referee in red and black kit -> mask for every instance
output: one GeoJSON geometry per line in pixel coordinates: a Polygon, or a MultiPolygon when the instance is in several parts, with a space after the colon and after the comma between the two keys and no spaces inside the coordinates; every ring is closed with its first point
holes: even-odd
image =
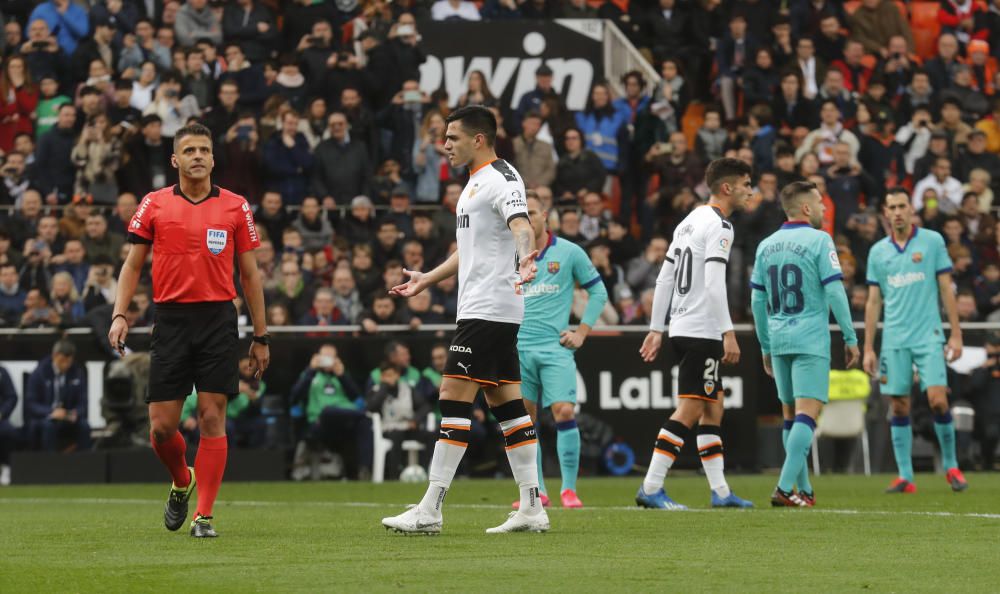
{"type": "Polygon", "coordinates": [[[249,355],[259,377],[270,363],[262,286],[253,252],[260,244],[250,207],[244,198],[212,184],[210,178],[214,164],[211,132],[199,123],[180,128],[174,138],[172,165],[179,170],[179,184],[146,194],[127,229],[132,247],[121,271],[109,339],[111,345],[122,353],[128,329],[124,313],[132,299],[142,267],[152,249],[153,298],[155,305],[148,397],[152,448],[174,478],[163,517],[168,530],[178,530],[187,519],[188,501],[197,481],[199,493],[196,513],[190,527],[192,537],[217,537],[211,525],[212,510],[223,476],[227,455],[225,427],[227,401],[238,394],[238,334],[233,265],[235,257],[239,256],[240,280],[255,332],[249,355]],[[183,402],[194,386],[198,393],[198,420],[201,438],[193,469],[186,464],[186,442],[178,430],[183,402]]]}

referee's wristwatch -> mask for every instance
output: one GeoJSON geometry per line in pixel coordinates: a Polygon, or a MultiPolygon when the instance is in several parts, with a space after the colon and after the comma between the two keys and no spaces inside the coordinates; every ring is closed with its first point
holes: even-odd
{"type": "Polygon", "coordinates": [[[260,336],[256,336],[256,335],[252,337],[253,342],[267,346],[269,346],[271,340],[271,336],[265,333],[265,334],[260,336]]]}

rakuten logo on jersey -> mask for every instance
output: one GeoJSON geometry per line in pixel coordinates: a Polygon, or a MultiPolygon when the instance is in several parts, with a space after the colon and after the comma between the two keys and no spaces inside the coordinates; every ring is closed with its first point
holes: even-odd
{"type": "Polygon", "coordinates": [[[926,277],[923,272],[908,272],[906,273],[902,273],[890,275],[888,276],[887,281],[890,287],[896,288],[900,288],[924,281],[926,277]]]}
{"type": "Polygon", "coordinates": [[[525,297],[529,297],[541,295],[556,294],[560,292],[560,285],[556,284],[536,284],[532,283],[525,286],[524,293],[525,297]]]}

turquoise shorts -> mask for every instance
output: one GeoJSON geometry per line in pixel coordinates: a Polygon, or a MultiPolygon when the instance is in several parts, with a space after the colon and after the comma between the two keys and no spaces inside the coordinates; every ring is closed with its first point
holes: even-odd
{"type": "Polygon", "coordinates": [[[546,408],[557,402],[565,402],[576,403],[577,388],[576,367],[573,351],[560,346],[556,349],[544,350],[519,350],[522,395],[525,399],[534,403],[541,403],[540,408],[546,408]]]}
{"type": "Polygon", "coordinates": [[[881,354],[880,375],[881,393],[890,396],[909,397],[913,383],[913,367],[916,366],[922,392],[933,386],[947,386],[947,374],[943,346],[937,343],[911,348],[883,350],[881,354]]]}
{"type": "Polygon", "coordinates": [[[830,358],[816,355],[799,354],[789,355],[772,355],[772,367],[777,388],[779,400],[785,405],[794,406],[795,400],[801,398],[809,398],[818,400],[825,404],[829,399],[830,367],[830,358]]]}

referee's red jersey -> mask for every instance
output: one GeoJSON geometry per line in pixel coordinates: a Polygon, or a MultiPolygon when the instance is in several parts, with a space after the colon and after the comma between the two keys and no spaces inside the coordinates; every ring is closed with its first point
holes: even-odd
{"type": "Polygon", "coordinates": [[[197,203],[184,196],[178,184],[147,194],[134,214],[129,226],[129,240],[135,243],[152,244],[153,262],[153,300],[157,303],[186,303],[227,301],[236,298],[234,282],[234,256],[256,248],[260,245],[251,209],[243,197],[213,185],[207,198],[197,203]]]}

